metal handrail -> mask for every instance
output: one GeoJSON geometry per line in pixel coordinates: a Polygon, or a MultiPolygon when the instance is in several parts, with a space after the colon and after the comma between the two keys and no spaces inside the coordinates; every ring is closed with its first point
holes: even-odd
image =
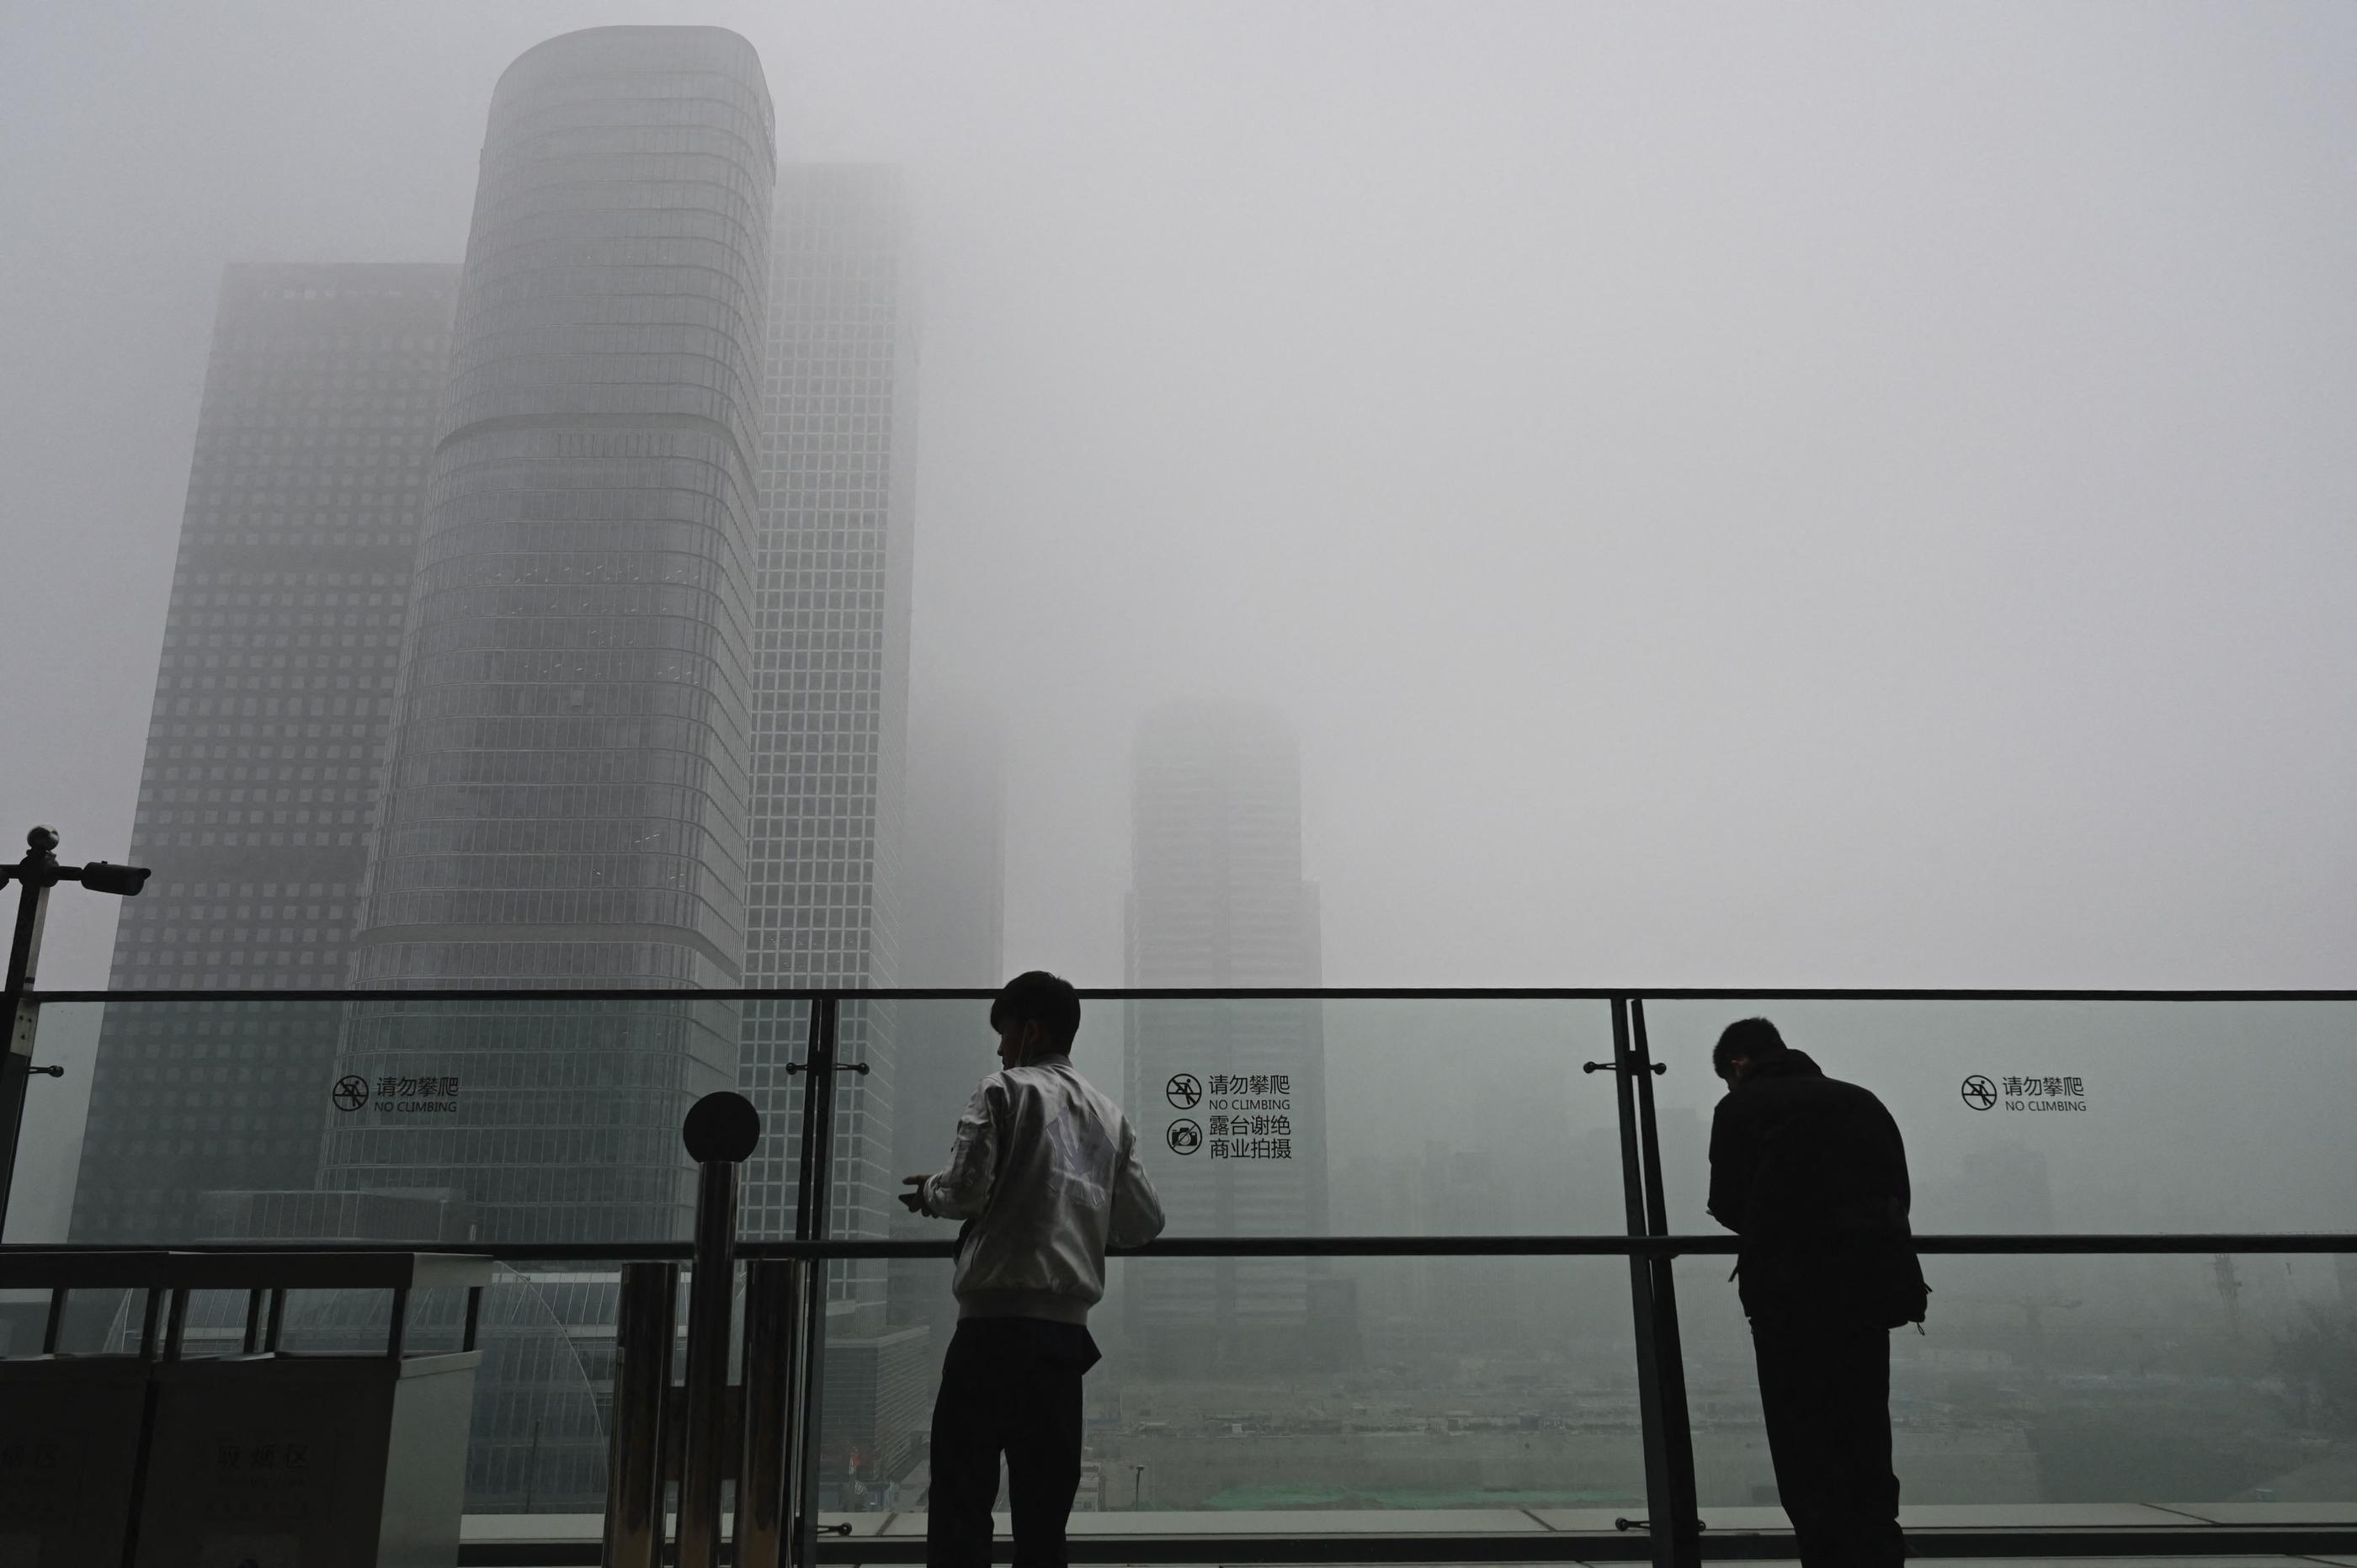
{"type": "MultiPolygon", "coordinates": [[[[1459,1236],[1374,1236],[1166,1237],[1139,1248],[1109,1248],[1110,1256],[1151,1258],[1286,1257],[1684,1256],[1735,1255],[1742,1247],[1741,1238],[1722,1234],[1631,1236],[1618,1233],[1459,1236]]],[[[1970,1233],[1914,1235],[1909,1245],[1923,1255],[2314,1254],[2357,1253],[2357,1232],[2170,1232],[2167,1233],[1970,1233]]],[[[414,1243],[241,1241],[146,1247],[105,1243],[12,1243],[0,1246],[0,1261],[47,1257],[121,1256],[149,1252],[314,1253],[414,1252],[414,1243]]],[[[593,1243],[469,1244],[453,1252],[508,1263],[687,1262],[694,1250],[690,1240],[593,1243]]],[[[741,1261],[952,1258],[955,1240],[837,1238],[813,1240],[739,1240],[734,1253],[741,1261]]]]}
{"type": "MultiPolygon", "coordinates": [[[[1364,1000],[1389,1001],[1597,1001],[1640,998],[1649,1001],[1886,1001],[2298,1003],[2357,1003],[2357,989],[2149,989],[1823,987],[1232,987],[1078,988],[1083,1001],[1364,1000]]],[[[484,990],[244,989],[66,989],[27,992],[27,1000],[38,1004],[110,1002],[288,1003],[610,1002],[990,1001],[999,993],[988,988],[801,988],[677,989],[569,987],[484,990]]]]}

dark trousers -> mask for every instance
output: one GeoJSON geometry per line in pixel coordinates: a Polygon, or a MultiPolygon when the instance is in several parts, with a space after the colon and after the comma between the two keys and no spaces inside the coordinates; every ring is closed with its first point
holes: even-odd
{"type": "Polygon", "coordinates": [[[986,1568],[991,1561],[993,1520],[1002,1453],[1006,1457],[1015,1562],[1018,1568],[1064,1568],[1067,1524],[1079,1483],[1082,1441],[1082,1377],[1099,1355],[1085,1328],[1032,1318],[961,1320],[948,1349],[931,1425],[927,1562],[931,1568],[986,1568]]]}
{"type": "Polygon", "coordinates": [[[1889,1348],[1888,1329],[1857,1323],[1755,1318],[1752,1326],[1766,1429],[1781,1501],[1792,1523],[1803,1568],[1895,1568],[1907,1555],[1897,1520],[1900,1486],[1893,1470],[1889,1401],[1889,1348]]]}

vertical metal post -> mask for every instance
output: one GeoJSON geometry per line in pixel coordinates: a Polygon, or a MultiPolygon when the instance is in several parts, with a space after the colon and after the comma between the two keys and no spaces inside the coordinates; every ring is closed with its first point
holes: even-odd
{"type": "Polygon", "coordinates": [[[742,1336],[743,1421],[733,1536],[733,1568],[781,1568],[792,1527],[787,1471],[800,1298],[805,1264],[793,1261],[748,1262],[742,1336]]]}
{"type": "Polygon", "coordinates": [[[388,1359],[400,1360],[405,1356],[410,1291],[405,1287],[393,1289],[385,1356],[388,1359]]]}
{"type": "MultiPolygon", "coordinates": [[[[1661,1426],[1665,1492],[1649,1503],[1655,1538],[1669,1534],[1674,1560],[1684,1568],[1694,1568],[1700,1563],[1698,1502],[1672,1258],[1661,1254],[1648,1260],[1653,1326],[1657,1410],[1661,1426]]],[[[1630,999],[1631,1079],[1634,1079],[1644,1181],[1644,1204],[1649,1235],[1666,1236],[1669,1230],[1653,1087],[1655,1067],[1650,1056],[1641,997],[1630,999]]]]}
{"type": "Polygon", "coordinates": [[[468,1288],[465,1301],[461,1351],[472,1351],[478,1348],[483,1287],[479,1284],[468,1288]]]}
{"type": "Polygon", "coordinates": [[[7,963],[4,1008],[7,1035],[5,1056],[0,1056],[0,1239],[4,1236],[20,1139],[24,1109],[37,1034],[38,1005],[25,999],[35,980],[50,887],[39,873],[37,860],[54,869],[55,860],[36,837],[17,875],[20,886],[7,963]]]}
{"type": "Polygon", "coordinates": [[[720,1561],[720,1504],[726,1461],[726,1417],[737,1203],[737,1166],[759,1140],[759,1116],[749,1100],[723,1090],[700,1099],[688,1116],[683,1137],[699,1170],[689,1300],[676,1559],[677,1568],[716,1568],[720,1561]]]}
{"type": "Polygon", "coordinates": [[[242,1353],[247,1356],[254,1355],[261,1349],[263,1321],[266,1294],[264,1290],[257,1288],[249,1290],[243,1322],[242,1353]]]}
{"type": "Polygon", "coordinates": [[[603,1554],[604,1568],[657,1568],[662,1546],[662,1430],[676,1324],[677,1264],[638,1262],[623,1266],[617,1307],[617,1338],[603,1554]]]}
{"type": "Polygon", "coordinates": [[[44,1328],[42,1349],[43,1355],[56,1355],[60,1344],[69,1293],[68,1287],[59,1286],[53,1289],[44,1328]]]}
{"type": "Polygon", "coordinates": [[[719,1449],[723,1435],[737,1173],[735,1165],[716,1161],[704,1164],[699,1170],[694,1262],[690,1277],[677,1548],[678,1568],[716,1568],[718,1563],[722,1474],[719,1449]]]}
{"type": "MultiPolygon", "coordinates": [[[[815,1568],[826,1311],[831,1266],[824,1259],[813,1259],[804,1271],[796,1348],[794,1427],[788,1464],[792,1480],[793,1568],[815,1568]]],[[[825,1240],[830,1226],[838,1002],[832,996],[813,997],[804,1095],[802,1157],[798,1174],[797,1239],[825,1240]]]]}
{"type": "MultiPolygon", "coordinates": [[[[21,887],[6,968],[5,993],[0,993],[0,1026],[6,1027],[5,1051],[0,1054],[0,1239],[4,1239],[37,1030],[36,1004],[27,1000],[34,981],[49,891],[63,879],[80,881],[84,886],[125,897],[136,896],[150,874],[146,869],[93,862],[85,866],[60,866],[54,853],[60,840],[53,828],[37,825],[27,833],[27,852],[16,864],[0,867],[0,886],[14,879],[21,887]]],[[[45,1069],[56,1077],[60,1069],[45,1069]]]]}
{"type": "Polygon", "coordinates": [[[184,1288],[176,1287],[168,1290],[163,1359],[168,1361],[177,1361],[182,1358],[189,1295],[189,1292],[184,1288]]]}
{"type": "MultiPolygon", "coordinates": [[[[1656,1568],[1682,1568],[1674,1553],[1674,1530],[1660,1528],[1673,1501],[1663,1425],[1652,1273],[1647,1257],[1632,1251],[1629,1259],[1652,1558],[1656,1568]]],[[[1630,1046],[1628,999],[1616,996],[1610,1001],[1614,1069],[1627,1231],[1633,1238],[1648,1234],[1633,1082],[1634,1060],[1630,1046]]]]}
{"type": "Polygon", "coordinates": [[[281,1287],[270,1291],[264,1348],[265,1352],[274,1355],[281,1352],[285,1325],[287,1293],[281,1287]]]}
{"type": "MultiPolygon", "coordinates": [[[[136,1498],[144,1497],[163,1384],[152,1374],[145,1379],[142,1399],[143,1410],[134,1459],[130,1497],[136,1498]]],[[[151,1286],[145,1290],[138,1359],[145,1362],[153,1362],[156,1348],[159,1289],[151,1286]]],[[[140,1562],[139,1541],[140,1510],[135,1508],[129,1516],[124,1536],[122,1563],[127,1566],[140,1562]]]]}
{"type": "Polygon", "coordinates": [[[151,1286],[145,1290],[142,1323],[137,1354],[142,1360],[152,1360],[156,1356],[160,1312],[166,1292],[163,1287],[151,1286]]]}

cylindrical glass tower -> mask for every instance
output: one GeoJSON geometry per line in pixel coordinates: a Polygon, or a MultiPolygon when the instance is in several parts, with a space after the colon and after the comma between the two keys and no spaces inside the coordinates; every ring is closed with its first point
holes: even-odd
{"type": "MultiPolygon", "coordinates": [[[[507,70],[493,96],[402,656],[392,752],[352,975],[356,986],[425,990],[595,986],[700,989],[741,983],[758,420],[774,158],[772,110],[753,48],[721,28],[651,27],[577,31],[534,47],[507,70]]],[[[692,1198],[677,1129],[696,1095],[734,1083],[737,1018],[729,1005],[421,1003],[356,1007],[339,1069],[371,1085],[433,1086],[335,1119],[326,1161],[329,1187],[458,1188],[483,1240],[550,1241],[683,1235],[692,1198]]]]}

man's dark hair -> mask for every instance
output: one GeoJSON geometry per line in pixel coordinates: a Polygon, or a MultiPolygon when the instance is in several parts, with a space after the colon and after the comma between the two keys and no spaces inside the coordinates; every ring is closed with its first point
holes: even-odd
{"type": "Polygon", "coordinates": [[[1756,1061],[1783,1053],[1787,1047],[1775,1026],[1764,1017],[1752,1017],[1734,1022],[1726,1027],[1714,1048],[1712,1056],[1714,1069],[1722,1073],[1731,1060],[1739,1058],[1756,1061]]]}
{"type": "Polygon", "coordinates": [[[1069,982],[1045,971],[1032,971],[1017,975],[1004,986],[990,1008],[989,1022],[995,1031],[1027,1023],[1038,1023],[1049,1050],[1069,1051],[1080,1026],[1082,1008],[1076,990],[1069,982]]]}

